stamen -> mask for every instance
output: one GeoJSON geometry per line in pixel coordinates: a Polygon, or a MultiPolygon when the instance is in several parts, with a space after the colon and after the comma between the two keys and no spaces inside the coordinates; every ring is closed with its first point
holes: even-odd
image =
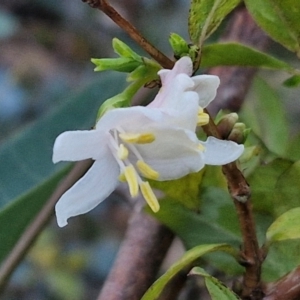
{"type": "Polygon", "coordinates": [[[158,201],[149,183],[150,182],[141,182],[140,185],[141,192],[146,201],[152,210],[154,212],[158,212],[160,208],[159,202],[158,201]]]}
{"type": "Polygon", "coordinates": [[[125,144],[120,144],[117,152],[117,155],[119,159],[124,160],[128,158],[129,153],[128,149],[123,145],[125,144]]]}
{"type": "Polygon", "coordinates": [[[128,166],[126,166],[124,170],[124,174],[129,187],[130,196],[135,197],[138,195],[139,190],[139,186],[138,181],[137,174],[132,164],[128,166]]]}
{"type": "Polygon", "coordinates": [[[159,177],[159,173],[153,169],[148,164],[141,160],[138,160],[136,164],[137,167],[141,173],[145,178],[154,179],[152,180],[157,180],[159,177]]]}
{"type": "Polygon", "coordinates": [[[119,174],[118,179],[118,180],[122,182],[126,182],[126,178],[124,172],[123,172],[119,174]]]}
{"type": "Polygon", "coordinates": [[[143,144],[152,143],[155,139],[155,135],[152,133],[143,133],[139,134],[127,133],[120,133],[119,136],[124,142],[131,143],[143,144]]]}
{"type": "Polygon", "coordinates": [[[200,143],[199,142],[197,146],[198,150],[203,151],[205,150],[205,147],[200,143]]]}
{"type": "Polygon", "coordinates": [[[198,112],[197,125],[199,126],[203,126],[209,123],[209,116],[208,114],[203,112],[203,108],[199,107],[198,112]]]}

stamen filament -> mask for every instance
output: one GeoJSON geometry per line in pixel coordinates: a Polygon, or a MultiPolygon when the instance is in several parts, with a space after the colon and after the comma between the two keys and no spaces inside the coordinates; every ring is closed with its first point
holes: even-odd
{"type": "Polygon", "coordinates": [[[158,212],[160,208],[159,202],[158,201],[149,183],[150,182],[141,182],[140,185],[141,192],[146,201],[152,210],[154,212],[158,212]]]}
{"type": "Polygon", "coordinates": [[[137,167],[141,173],[145,178],[154,179],[152,180],[157,180],[159,177],[159,173],[152,168],[148,164],[141,160],[138,160],[136,164],[137,167]]]}

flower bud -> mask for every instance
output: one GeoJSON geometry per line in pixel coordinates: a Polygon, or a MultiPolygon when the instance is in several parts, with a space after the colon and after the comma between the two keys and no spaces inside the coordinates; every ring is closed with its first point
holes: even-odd
{"type": "Polygon", "coordinates": [[[233,141],[239,144],[243,144],[246,139],[247,136],[249,132],[249,130],[247,130],[245,124],[243,123],[236,123],[233,127],[233,128],[230,133],[228,137],[228,141],[229,140],[233,141]]]}
{"type": "Polygon", "coordinates": [[[238,120],[239,117],[238,117],[237,113],[231,113],[222,117],[220,121],[218,122],[217,127],[218,130],[221,135],[222,138],[227,139],[227,138],[231,132],[234,127],[234,126],[238,120]]]}
{"type": "Polygon", "coordinates": [[[189,47],[186,41],[179,35],[175,33],[171,33],[170,37],[169,38],[169,42],[173,50],[175,58],[179,59],[181,57],[185,55],[188,55],[189,51],[189,47]]]}

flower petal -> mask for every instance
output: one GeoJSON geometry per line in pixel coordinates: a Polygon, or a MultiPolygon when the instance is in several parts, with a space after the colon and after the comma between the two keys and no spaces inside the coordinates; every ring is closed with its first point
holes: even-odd
{"type": "Polygon", "coordinates": [[[161,79],[162,85],[167,85],[171,81],[179,74],[186,74],[191,77],[193,70],[193,64],[191,58],[187,56],[183,56],[185,57],[180,58],[175,64],[172,70],[164,69],[160,70],[158,73],[161,79]]]}
{"type": "Polygon", "coordinates": [[[198,140],[194,132],[180,129],[181,128],[158,128],[153,131],[156,137],[155,141],[153,143],[145,145],[138,145],[137,148],[139,152],[147,164],[149,164],[153,169],[159,173],[159,177],[158,180],[166,180],[177,179],[187,174],[199,171],[204,165],[201,152],[197,149],[198,140]]]}
{"type": "Polygon", "coordinates": [[[119,167],[111,154],[107,152],[104,159],[95,161],[95,162],[88,172],[78,182],[62,195],[55,207],[56,212],[57,222],[60,227],[67,225],[68,218],[89,212],[91,210],[108,197],[115,189],[118,183],[118,176],[120,172],[119,167]]]}
{"type": "Polygon", "coordinates": [[[132,107],[122,108],[117,108],[109,111],[97,122],[96,126],[96,130],[102,130],[106,132],[112,129],[120,127],[127,130],[131,132],[136,132],[136,128],[140,128],[141,126],[145,128],[154,122],[160,122],[164,121],[164,114],[158,109],[154,109],[147,107],[137,106],[132,107]]]}
{"type": "Polygon", "coordinates": [[[102,151],[105,151],[106,145],[105,146],[106,137],[105,133],[101,131],[97,130],[90,130],[88,131],[70,131],[64,132],[57,137],[54,144],[53,153],[53,159],[52,157],[54,163],[61,161],[76,161],[83,160],[89,158],[96,159],[102,156],[102,151]]]}
{"type": "MultiPolygon", "coordinates": [[[[168,84],[167,85],[163,85],[153,101],[147,106],[151,108],[168,109],[174,107],[176,107],[178,104],[183,102],[183,94],[187,92],[187,90],[193,91],[194,81],[188,76],[185,74],[179,74],[168,84]]],[[[196,92],[195,95],[197,96],[196,92]]]]}
{"type": "Polygon", "coordinates": [[[206,142],[199,142],[205,147],[204,154],[204,160],[205,164],[212,165],[222,165],[227,164],[234,161],[240,157],[244,150],[244,146],[242,145],[238,145],[237,143],[230,141],[221,140],[213,137],[208,137],[206,142]]]}
{"type": "Polygon", "coordinates": [[[203,108],[207,107],[210,102],[215,98],[217,91],[217,89],[220,83],[220,80],[218,76],[210,75],[200,75],[192,77],[191,78],[195,84],[193,88],[191,89],[196,92],[198,92],[197,93],[199,97],[199,105],[203,108]]]}

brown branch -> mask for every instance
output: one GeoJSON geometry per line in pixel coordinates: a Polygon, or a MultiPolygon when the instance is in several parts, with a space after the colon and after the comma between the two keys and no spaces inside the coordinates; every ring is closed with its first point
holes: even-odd
{"type": "Polygon", "coordinates": [[[163,259],[173,239],[173,233],[163,225],[159,224],[157,220],[153,219],[150,215],[134,212],[130,220],[128,228],[123,243],[120,248],[117,258],[100,294],[97,300],[139,300],[153,282],[163,259]]]}
{"type": "Polygon", "coordinates": [[[265,292],[266,296],[262,299],[265,300],[295,300],[300,299],[300,266],[298,266],[298,267],[286,275],[276,282],[274,283],[268,284],[265,290],[265,292]]]}
{"type": "Polygon", "coordinates": [[[167,57],[142,36],[140,32],[129,22],[125,19],[111,6],[104,0],[81,0],[84,2],[88,3],[91,7],[96,8],[100,10],[104,13],[110,18],[120,27],[138,44],[154,59],[164,68],[171,69],[175,63],[167,57]]]}
{"type": "Polygon", "coordinates": [[[46,203],[32,222],[26,229],[22,235],[17,243],[1,266],[0,271],[0,293],[4,289],[12,273],[16,267],[21,261],[39,234],[43,231],[45,227],[51,219],[53,215],[54,211],[54,207],[56,203],[63,193],[71,187],[78,179],[82,177],[92,164],[92,160],[87,160],[76,163],[73,168],[69,173],[58,186],[47,201],[46,203]]]}

